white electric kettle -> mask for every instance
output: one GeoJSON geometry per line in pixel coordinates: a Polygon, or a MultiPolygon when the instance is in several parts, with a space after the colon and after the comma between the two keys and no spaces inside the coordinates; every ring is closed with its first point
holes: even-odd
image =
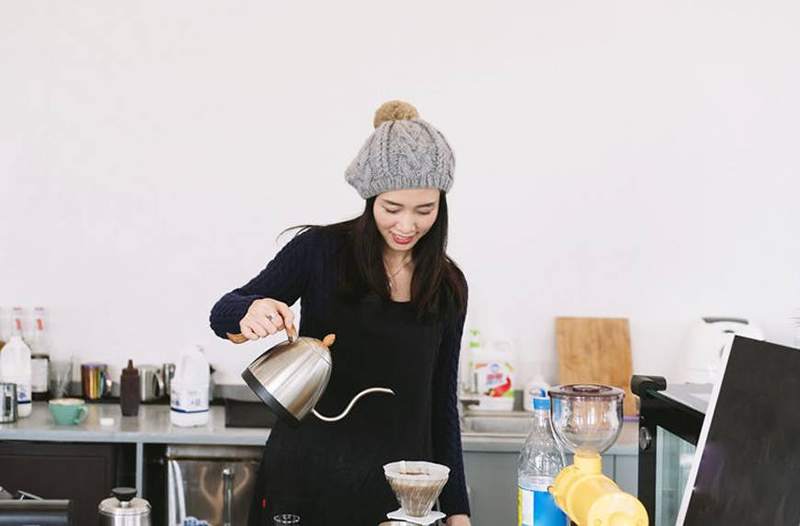
{"type": "Polygon", "coordinates": [[[759,340],[764,340],[763,330],[743,318],[717,317],[704,317],[695,322],[691,327],[682,349],[682,359],[676,360],[680,368],[672,378],[673,382],[681,382],[708,384],[715,383],[720,372],[723,357],[732,344],[734,336],[738,335],[759,340]]]}

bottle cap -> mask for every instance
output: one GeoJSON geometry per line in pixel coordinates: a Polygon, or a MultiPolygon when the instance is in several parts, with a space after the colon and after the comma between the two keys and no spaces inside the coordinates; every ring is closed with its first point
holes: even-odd
{"type": "Polygon", "coordinates": [[[122,370],[122,375],[138,375],[138,369],[133,366],[133,363],[131,358],[130,360],[129,358],[127,367],[122,370]]]}
{"type": "Polygon", "coordinates": [[[546,397],[533,397],[533,406],[535,410],[550,410],[550,398],[546,397]]]}

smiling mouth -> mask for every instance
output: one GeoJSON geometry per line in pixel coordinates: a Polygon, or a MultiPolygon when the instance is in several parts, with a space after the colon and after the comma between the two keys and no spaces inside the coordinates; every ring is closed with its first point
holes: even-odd
{"type": "Polygon", "coordinates": [[[403,245],[410,243],[414,238],[414,236],[403,236],[393,233],[391,233],[392,238],[394,242],[398,244],[403,245]]]}

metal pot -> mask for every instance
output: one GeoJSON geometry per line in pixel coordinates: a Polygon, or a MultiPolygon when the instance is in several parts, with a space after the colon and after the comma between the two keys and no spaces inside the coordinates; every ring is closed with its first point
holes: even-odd
{"type": "Polygon", "coordinates": [[[176,363],[164,363],[161,370],[164,387],[164,393],[168,398],[171,394],[171,386],[172,380],[175,374],[176,368],[176,363]]]}
{"type": "MultiPolygon", "coordinates": [[[[396,394],[390,388],[372,388],[364,390],[357,394],[342,413],[334,417],[329,417],[322,415],[313,409],[326,388],[331,375],[332,365],[331,353],[329,347],[335,342],[335,335],[329,334],[322,341],[309,337],[297,337],[294,327],[287,328],[288,340],[270,348],[252,362],[242,373],[242,377],[250,388],[281,418],[296,426],[310,411],[319,419],[328,422],[335,422],[345,417],[359,398],[370,393],[396,394]]],[[[242,335],[229,335],[230,339],[237,343],[244,341],[242,335]]]]}
{"type": "Polygon", "coordinates": [[[156,400],[165,395],[165,387],[161,370],[156,365],[141,365],[138,367],[140,376],[140,401],[145,402],[156,400]]]}
{"type": "Polygon", "coordinates": [[[120,487],[112,490],[113,497],[110,497],[102,501],[99,506],[100,526],[151,526],[150,512],[151,507],[148,501],[144,499],[136,497],[136,489],[120,487]]]}

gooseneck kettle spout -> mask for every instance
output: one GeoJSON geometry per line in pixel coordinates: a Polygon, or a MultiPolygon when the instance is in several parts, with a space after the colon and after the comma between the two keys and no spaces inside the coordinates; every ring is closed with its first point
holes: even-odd
{"type": "Polygon", "coordinates": [[[384,393],[393,395],[395,394],[393,390],[386,388],[375,387],[366,389],[357,394],[350,402],[342,413],[335,417],[327,417],[321,414],[314,409],[312,409],[312,413],[318,418],[326,422],[335,422],[340,420],[347,416],[347,415],[359,399],[364,396],[371,393],[384,393]]]}

